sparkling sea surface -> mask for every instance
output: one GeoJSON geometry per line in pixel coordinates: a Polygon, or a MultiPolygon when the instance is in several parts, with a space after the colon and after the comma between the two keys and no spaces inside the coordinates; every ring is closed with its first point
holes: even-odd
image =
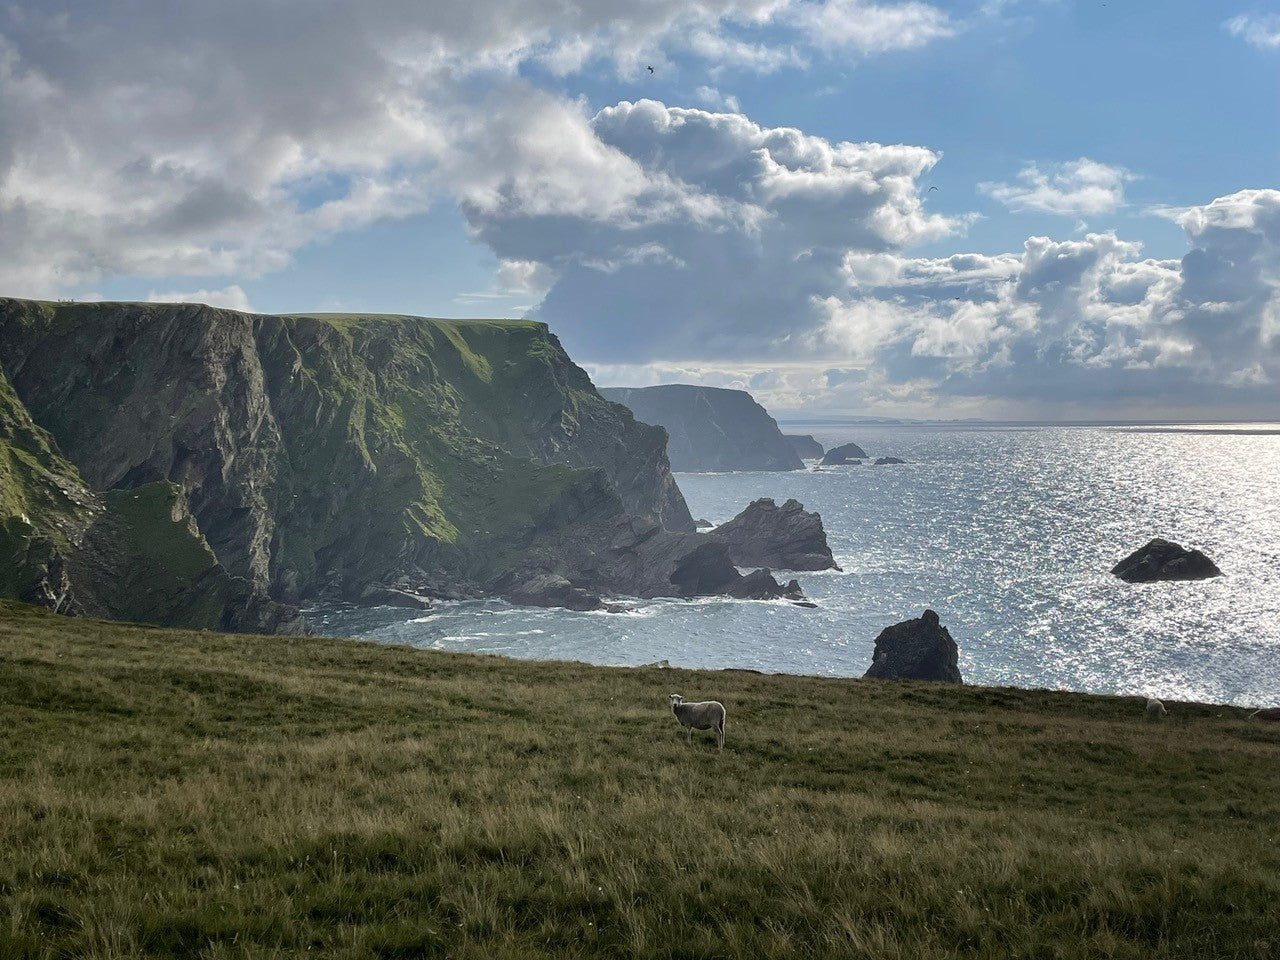
{"type": "Polygon", "coordinates": [[[811,433],[827,448],[853,440],[874,456],[899,456],[907,465],[826,467],[786,473],[677,474],[693,516],[723,523],[756,497],[795,498],[821,515],[841,572],[795,573],[818,609],[749,601],[640,601],[624,615],[516,608],[499,601],[444,603],[428,614],[388,608],[311,611],[316,632],[436,649],[625,665],[667,660],[675,666],[859,677],[870,664],[875,637],[882,628],[933,607],[959,643],[961,671],[968,683],[1130,694],[1249,705],[1280,705],[1280,425],[1149,427],[943,425],[829,426],[793,423],[786,433],[811,433]],[[1203,549],[1225,574],[1209,581],[1128,585],[1109,575],[1115,562],[1156,535],[1203,549]]]}

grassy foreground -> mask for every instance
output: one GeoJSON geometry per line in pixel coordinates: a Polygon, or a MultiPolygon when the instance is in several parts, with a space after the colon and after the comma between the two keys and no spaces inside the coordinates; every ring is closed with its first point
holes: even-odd
{"type": "Polygon", "coordinates": [[[0,603],[0,957],[513,957],[1220,958],[1280,957],[1280,733],[1227,708],[1172,704],[1169,722],[1146,724],[1138,700],[1051,693],[677,670],[617,669],[429,653],[343,641],[189,633],[71,620],[0,603]],[[720,698],[728,707],[726,749],[718,753],[706,732],[687,748],[666,706],[667,693],[720,698]]]}

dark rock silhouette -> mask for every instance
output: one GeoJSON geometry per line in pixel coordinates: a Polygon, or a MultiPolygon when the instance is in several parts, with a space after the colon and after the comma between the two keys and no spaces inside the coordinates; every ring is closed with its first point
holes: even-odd
{"type": "Polygon", "coordinates": [[[908,461],[895,457],[881,457],[874,460],[874,465],[904,464],[908,461]]]}
{"type": "Polygon", "coordinates": [[[803,459],[818,459],[823,457],[825,448],[810,435],[783,435],[797,455],[803,459]]]}
{"type": "Polygon", "coordinates": [[[782,471],[803,469],[804,465],[766,410],[745,391],[677,384],[641,388],[602,388],[599,392],[604,398],[628,407],[639,421],[665,428],[669,436],[667,450],[672,471],[782,471]]]}
{"type": "Polygon", "coordinates": [[[724,595],[742,599],[764,600],[782,598],[803,601],[804,595],[797,582],[793,580],[784,585],[775,580],[767,569],[757,570],[745,576],[739,573],[730,555],[728,545],[717,542],[705,542],[679,559],[669,579],[680,596],[689,597],[712,595],[724,595]]]}
{"type": "Polygon", "coordinates": [[[821,461],[823,465],[834,465],[845,464],[855,460],[867,459],[868,455],[861,447],[854,443],[847,443],[827,451],[821,461]]]}
{"type": "Polygon", "coordinates": [[[926,608],[921,617],[896,624],[883,630],[876,639],[872,665],[864,676],[869,678],[925,680],[953,683],[964,683],[958,665],[958,648],[948,630],[940,625],[938,613],[926,608]]]}
{"type": "Polygon", "coordinates": [[[1188,550],[1175,543],[1156,537],[1143,547],[1126,557],[1112,568],[1111,573],[1124,581],[1132,583],[1178,580],[1197,580],[1220,576],[1221,572],[1211,559],[1199,550],[1188,550]]]}
{"type": "Polygon", "coordinates": [[[832,554],[819,513],[806,511],[798,501],[789,498],[780,508],[770,498],[762,498],[755,501],[733,519],[716,528],[710,535],[728,544],[733,562],[739,566],[758,566],[772,569],[809,570],[839,569],[832,554]]]}

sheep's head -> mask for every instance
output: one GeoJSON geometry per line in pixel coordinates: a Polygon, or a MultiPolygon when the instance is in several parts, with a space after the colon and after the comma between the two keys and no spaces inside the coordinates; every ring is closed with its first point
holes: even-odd
{"type": "Polygon", "coordinates": [[[679,705],[684,701],[681,695],[675,694],[671,694],[669,698],[670,704],[673,707],[679,705]]]}

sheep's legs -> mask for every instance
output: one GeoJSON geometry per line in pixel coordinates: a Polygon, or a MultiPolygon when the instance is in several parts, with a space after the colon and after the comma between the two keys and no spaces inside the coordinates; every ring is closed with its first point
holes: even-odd
{"type": "Polygon", "coordinates": [[[723,749],[724,741],[724,729],[722,724],[716,728],[718,740],[718,745],[719,749],[723,749]]]}
{"type": "Polygon", "coordinates": [[[690,727],[686,727],[687,737],[687,743],[691,744],[692,726],[688,726],[690,727]]]}

